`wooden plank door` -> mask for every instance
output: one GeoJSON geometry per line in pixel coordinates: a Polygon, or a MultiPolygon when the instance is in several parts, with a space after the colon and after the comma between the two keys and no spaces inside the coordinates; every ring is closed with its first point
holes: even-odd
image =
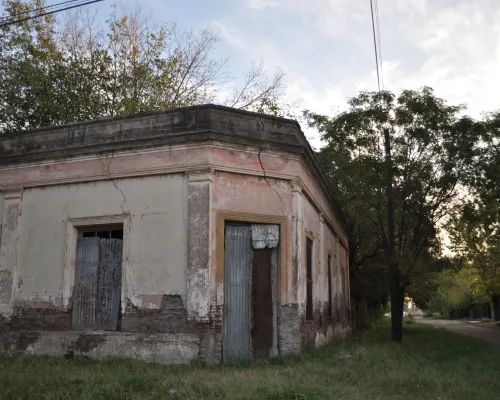
{"type": "Polygon", "coordinates": [[[224,304],[223,327],[223,359],[225,363],[238,359],[249,358],[250,352],[250,294],[252,271],[252,250],[251,229],[250,225],[226,225],[225,229],[224,270],[224,304]]]}
{"type": "Polygon", "coordinates": [[[252,349],[252,354],[254,358],[266,358],[270,356],[272,351],[274,335],[273,306],[273,283],[275,283],[272,275],[273,263],[273,254],[278,250],[275,248],[265,248],[253,251],[252,291],[252,309],[251,313],[252,321],[251,337],[252,349]]]}
{"type": "Polygon", "coordinates": [[[77,240],[77,250],[75,272],[75,281],[73,293],[72,327],[76,330],[90,330],[97,329],[96,306],[98,286],[99,243],[99,238],[93,237],[88,238],[80,237],[77,240]]]}
{"type": "Polygon", "coordinates": [[[105,330],[117,330],[118,326],[118,321],[121,303],[121,288],[122,266],[122,253],[123,243],[121,239],[101,239],[99,243],[99,261],[98,284],[97,311],[97,317],[98,329],[105,330]]]}

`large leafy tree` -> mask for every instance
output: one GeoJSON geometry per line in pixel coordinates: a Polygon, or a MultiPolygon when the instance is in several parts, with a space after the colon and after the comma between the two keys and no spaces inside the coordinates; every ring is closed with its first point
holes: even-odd
{"type": "Polygon", "coordinates": [[[493,305],[493,312],[495,320],[500,320],[500,165],[499,132],[500,122],[497,115],[493,115],[488,118],[490,136],[484,141],[485,153],[476,163],[473,178],[470,183],[468,200],[461,214],[455,218],[450,231],[455,252],[464,257],[474,270],[479,278],[479,284],[488,296],[493,305]]]}
{"type": "Polygon", "coordinates": [[[408,286],[436,264],[427,261],[440,255],[439,229],[447,219],[460,205],[460,189],[472,172],[473,161],[480,156],[483,150],[479,144],[486,130],[485,124],[460,115],[464,107],[450,105],[436,96],[429,87],[417,91],[405,89],[397,96],[389,92],[364,92],[349,100],[349,109],[331,118],[309,112],[304,113],[311,125],[318,128],[327,144],[320,155],[348,213],[363,226],[360,241],[364,253],[382,258],[388,276],[392,319],[392,340],[402,341],[402,317],[405,294],[408,286]]]}
{"type": "MultiPolygon", "coordinates": [[[[175,22],[158,23],[139,8],[119,11],[114,5],[105,24],[98,24],[94,14],[84,10],[66,14],[59,19],[49,15],[0,28],[0,133],[117,115],[212,102],[228,105],[238,108],[280,115],[287,114],[290,106],[284,96],[283,83],[284,73],[279,70],[269,77],[262,64],[252,65],[248,73],[239,80],[230,79],[227,60],[217,58],[214,54],[215,47],[220,39],[217,30],[209,26],[197,31],[180,29],[175,22]]],[[[6,19],[33,10],[40,15],[43,11],[44,0],[3,0],[6,19]]]]}

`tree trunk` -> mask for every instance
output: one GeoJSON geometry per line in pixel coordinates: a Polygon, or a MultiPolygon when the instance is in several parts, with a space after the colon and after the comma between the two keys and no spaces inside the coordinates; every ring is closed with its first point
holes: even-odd
{"type": "Polygon", "coordinates": [[[496,294],[492,296],[492,300],[493,308],[492,306],[493,313],[492,318],[493,316],[494,321],[500,321],[500,294],[496,294]]]}
{"type": "Polygon", "coordinates": [[[404,289],[400,285],[399,274],[395,263],[393,254],[394,248],[394,221],[393,177],[391,151],[390,134],[388,129],[384,129],[384,142],[385,152],[386,174],[387,219],[386,253],[388,268],[391,302],[391,339],[399,343],[402,341],[402,318],[404,303],[404,289]]]}
{"type": "Polygon", "coordinates": [[[391,340],[400,343],[402,342],[402,326],[403,322],[404,296],[405,292],[404,288],[400,287],[398,280],[395,282],[391,282],[391,340]]]}

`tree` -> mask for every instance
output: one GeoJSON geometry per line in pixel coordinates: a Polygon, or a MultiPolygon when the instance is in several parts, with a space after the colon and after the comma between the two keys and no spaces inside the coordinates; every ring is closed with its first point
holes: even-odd
{"type": "Polygon", "coordinates": [[[468,187],[468,197],[460,215],[455,217],[451,226],[450,233],[455,252],[464,258],[475,271],[478,277],[478,283],[488,296],[493,305],[493,313],[495,320],[500,320],[500,151],[499,147],[500,135],[500,113],[492,113],[485,116],[485,122],[487,129],[482,139],[482,146],[484,150],[482,157],[476,160],[471,178],[468,187]]]}
{"type": "Polygon", "coordinates": [[[331,118],[306,111],[305,115],[311,126],[318,128],[327,144],[321,152],[323,162],[327,161],[331,164],[327,171],[349,212],[355,218],[361,213],[364,222],[377,237],[370,240],[370,245],[383,250],[383,257],[388,276],[391,301],[392,329],[392,339],[398,342],[402,341],[402,317],[406,288],[423,272],[432,265],[424,261],[430,257],[437,257],[440,253],[439,227],[459,206],[459,190],[471,173],[473,162],[483,152],[478,144],[485,129],[484,124],[465,116],[459,117],[464,107],[449,105],[443,100],[435,96],[431,88],[424,88],[418,91],[404,90],[397,96],[389,92],[363,92],[349,100],[349,109],[331,118]]]}
{"type": "MultiPolygon", "coordinates": [[[[292,105],[285,100],[283,82],[285,74],[279,70],[269,77],[262,64],[253,64],[240,85],[229,77],[227,60],[214,57],[214,50],[221,37],[212,25],[197,31],[180,29],[175,22],[157,23],[139,8],[119,11],[114,5],[105,25],[98,24],[94,14],[85,9],[66,14],[66,18],[62,20],[47,16],[0,28],[2,42],[0,50],[0,96],[0,133],[11,132],[57,124],[87,120],[110,116],[214,102],[243,109],[278,115],[286,114],[292,105]]],[[[44,0],[3,0],[6,17],[33,10],[40,15],[43,11],[44,0]]]]}

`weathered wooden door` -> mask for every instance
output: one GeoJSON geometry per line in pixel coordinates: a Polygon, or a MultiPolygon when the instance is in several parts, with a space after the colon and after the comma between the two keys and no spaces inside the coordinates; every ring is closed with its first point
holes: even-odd
{"type": "Polygon", "coordinates": [[[76,330],[87,330],[96,329],[97,324],[96,313],[98,275],[99,255],[99,238],[95,237],[89,238],[77,237],[77,246],[75,276],[75,281],[73,293],[72,327],[76,330]]]}
{"type": "Polygon", "coordinates": [[[273,284],[272,275],[272,257],[277,248],[265,248],[254,251],[252,274],[252,306],[251,315],[252,319],[251,340],[252,354],[254,358],[264,358],[269,356],[273,345],[273,315],[272,288],[273,284]]]}
{"type": "Polygon", "coordinates": [[[98,329],[105,330],[117,330],[118,322],[121,300],[122,252],[122,240],[118,239],[100,239],[99,248],[98,289],[97,314],[98,329]]]}
{"type": "Polygon", "coordinates": [[[249,358],[250,352],[250,293],[252,266],[252,252],[251,229],[250,225],[227,225],[225,231],[224,268],[224,305],[223,328],[223,358],[226,363],[238,359],[249,358]]]}
{"type": "Polygon", "coordinates": [[[236,359],[255,357],[266,357],[277,354],[277,248],[279,241],[279,226],[258,224],[250,225],[240,225],[228,224],[225,228],[224,271],[224,307],[223,330],[223,358],[226,363],[236,359]]]}
{"type": "Polygon", "coordinates": [[[97,237],[78,237],[77,242],[77,252],[74,289],[73,294],[72,327],[76,330],[117,330],[118,322],[120,308],[122,263],[122,239],[101,239],[97,237]]]}

